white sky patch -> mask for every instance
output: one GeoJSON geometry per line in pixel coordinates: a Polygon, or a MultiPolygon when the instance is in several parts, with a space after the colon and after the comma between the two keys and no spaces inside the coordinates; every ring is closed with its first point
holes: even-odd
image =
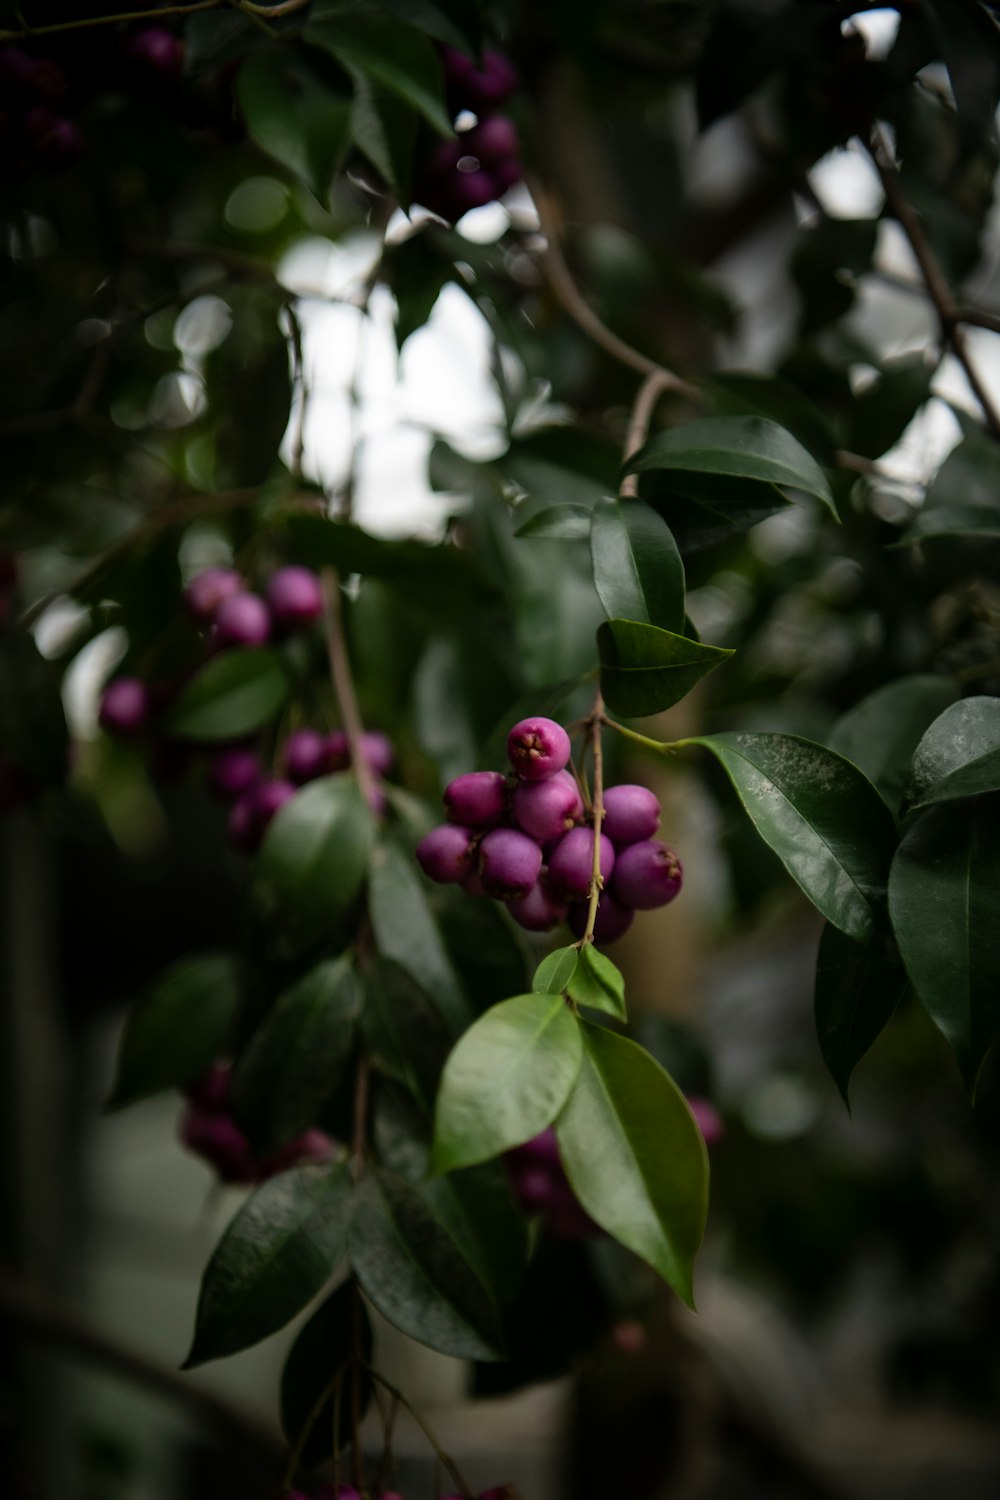
{"type": "Polygon", "coordinates": [[[884,193],[875,168],[861,144],[852,140],[846,147],[836,148],[825,155],[809,170],[808,177],[809,182],[827,215],[836,218],[876,218],[881,211],[884,201],[884,193]]]}
{"type": "Polygon", "coordinates": [[[842,22],[841,30],[850,29],[861,33],[865,40],[867,57],[876,60],[884,59],[892,49],[899,29],[901,18],[897,10],[886,8],[856,14],[842,22]]]}
{"type": "Polygon", "coordinates": [[[71,738],[79,740],[91,740],[96,738],[98,730],[98,709],[101,690],[123,657],[127,647],[127,635],[121,627],[113,627],[97,636],[80,651],[68,669],[63,679],[62,692],[63,705],[71,738]]]}

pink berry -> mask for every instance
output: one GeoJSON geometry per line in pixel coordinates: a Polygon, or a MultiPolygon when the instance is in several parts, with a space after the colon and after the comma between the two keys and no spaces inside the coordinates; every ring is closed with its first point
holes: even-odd
{"type": "MultiPolygon", "coordinates": [[[[549,857],[549,873],[554,885],[568,896],[578,898],[586,897],[589,891],[593,872],[594,833],[590,827],[576,827],[565,833],[555,846],[549,857]]],[[[615,866],[615,853],[612,842],[601,833],[599,855],[600,871],[605,881],[609,879],[615,866]]]]}
{"type": "Polygon", "coordinates": [[[297,789],[290,781],[262,779],[234,803],[230,815],[228,829],[231,843],[242,852],[253,853],[259,847],[269,823],[281,808],[294,796],[297,789]]]}
{"type": "Polygon", "coordinates": [[[297,789],[290,781],[276,779],[263,779],[254,789],[252,794],[257,815],[264,829],[278,812],[293,798],[297,789]]]}
{"type": "Polygon", "coordinates": [[[469,829],[455,825],[447,824],[435,828],[420,841],[415,852],[417,860],[425,874],[431,879],[439,883],[453,883],[462,880],[472,869],[472,835],[469,829]]]}
{"type": "Polygon", "coordinates": [[[455,48],[445,46],[441,50],[448,90],[449,99],[456,111],[466,108],[478,113],[495,107],[506,99],[516,86],[518,79],[516,71],[507,58],[493,49],[484,53],[481,67],[455,48]]]}
{"type": "MultiPolygon", "coordinates": [[[[601,892],[594,926],[594,940],[597,945],[605,946],[618,940],[632,925],[635,914],[633,909],[624,905],[607,889],[601,892]]],[[[581,938],[586,928],[588,909],[588,902],[577,902],[570,906],[568,920],[570,928],[576,938],[581,938]]]]}
{"type": "Polygon", "coordinates": [[[512,120],[505,116],[495,115],[484,119],[471,130],[460,136],[459,140],[470,154],[478,158],[483,164],[492,167],[503,160],[517,156],[520,144],[517,130],[512,120]]]}
{"type": "Polygon", "coordinates": [[[391,770],[396,755],[390,738],[380,731],[364,731],[361,736],[361,751],[368,765],[374,774],[384,776],[391,770]]]}
{"type": "Polygon", "coordinates": [[[626,905],[641,910],[650,909],[668,904],[680,891],[683,879],[682,867],[675,852],[659,841],[648,840],[623,848],[615,864],[612,892],[626,905]]]}
{"type": "Polygon", "coordinates": [[[264,591],[277,627],[288,630],[313,622],[322,614],[324,605],[322,585],[318,576],[307,568],[296,566],[287,566],[276,571],[269,579],[264,591]]]}
{"type": "Polygon", "coordinates": [[[710,1147],[718,1143],[725,1134],[725,1127],[722,1118],[712,1103],[703,1097],[689,1096],[687,1102],[693,1116],[706,1145],[710,1147]]]}
{"type": "Polygon", "coordinates": [[[183,44],[180,39],[164,27],[148,26],[134,32],[126,41],[126,52],[132,59],[165,78],[175,78],[180,75],[183,64],[183,44]]]}
{"type": "Polygon", "coordinates": [[[571,745],[568,734],[557,722],[545,717],[523,719],[513,726],[507,737],[507,753],[512,765],[522,779],[529,781],[541,781],[564,769],[570,759],[571,745]]]}
{"type": "Polygon", "coordinates": [[[269,640],[271,633],[271,615],[265,602],[257,595],[247,592],[236,592],[223,599],[215,611],[213,622],[213,643],[220,647],[251,647],[262,646],[269,640]]]}
{"type": "Polygon", "coordinates": [[[520,781],[513,794],[512,808],[516,821],[526,833],[544,843],[558,838],[572,827],[583,814],[583,804],[575,778],[568,771],[560,771],[542,781],[520,781]]]}
{"type": "Polygon", "coordinates": [[[523,929],[530,931],[549,931],[566,920],[568,911],[566,899],[553,889],[544,869],[535,884],[523,897],[513,899],[507,904],[510,915],[523,929]]]}
{"type": "Polygon", "coordinates": [[[125,736],[137,733],[146,726],[152,710],[150,690],[146,683],[137,678],[123,677],[108,684],[102,695],[99,712],[99,723],[109,733],[125,736]]]}
{"type": "Polygon", "coordinates": [[[229,568],[215,567],[203,571],[192,579],[184,591],[184,600],[189,613],[198,623],[206,625],[210,623],[216,611],[224,600],[243,591],[243,583],[238,573],[229,568]]]}
{"type": "Polygon", "coordinates": [[[330,769],[329,737],[314,729],[304,728],[291,733],[284,743],[282,759],[285,771],[291,781],[300,785],[326,774],[330,769]]]}
{"type": "Polygon", "coordinates": [[[480,845],[479,871],[483,886],[490,895],[505,900],[526,896],[537,880],[541,869],[542,853],[537,843],[520,831],[507,828],[496,828],[485,835],[480,845]]]}
{"type": "Polygon", "coordinates": [[[486,827],[498,821],[505,811],[507,792],[506,780],[501,773],[490,771],[466,773],[452,780],[445,789],[443,799],[449,820],[470,827],[486,827]]]}
{"type": "Polygon", "coordinates": [[[648,788],[635,784],[622,784],[606,789],[603,800],[605,815],[601,829],[617,847],[628,845],[652,838],[659,824],[661,810],[659,800],[648,788]]]}
{"type": "Polygon", "coordinates": [[[232,803],[253,787],[263,777],[263,766],[260,758],[256,752],[246,747],[235,746],[216,753],[211,762],[208,774],[208,784],[211,791],[222,801],[232,803]]]}
{"type": "Polygon", "coordinates": [[[29,111],[25,117],[22,126],[24,136],[38,161],[53,171],[73,166],[85,154],[86,144],[79,126],[73,121],[57,115],[42,106],[29,111]]]}
{"type": "Polygon", "coordinates": [[[207,1113],[189,1103],[182,1117],[180,1130],[182,1142],[190,1149],[214,1166],[220,1178],[225,1182],[245,1183],[254,1181],[258,1172],[247,1139],[232,1120],[225,1116],[207,1113]]]}

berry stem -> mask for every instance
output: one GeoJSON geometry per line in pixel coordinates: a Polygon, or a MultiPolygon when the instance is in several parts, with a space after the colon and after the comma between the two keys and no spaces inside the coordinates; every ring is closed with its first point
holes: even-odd
{"type": "Polygon", "coordinates": [[[592,870],[588,896],[588,907],[586,927],[582,936],[575,946],[580,949],[594,940],[594,929],[601,891],[604,883],[600,867],[601,845],[601,828],[604,816],[603,793],[603,768],[602,725],[604,721],[604,707],[602,695],[599,686],[596,690],[593,710],[587,722],[591,741],[593,765],[593,791],[590,810],[593,824],[593,847],[592,870]]]}
{"type": "Polygon", "coordinates": [[[472,1491],[457,1464],[441,1446],[430,1427],[417,1409],[413,1407],[400,1390],[373,1368],[369,1366],[369,1374],[390,1396],[412,1416],[424,1435],[437,1459],[447,1470],[464,1497],[471,1500],[472,1491]]]}
{"type": "Polygon", "coordinates": [[[336,1414],[339,1403],[338,1393],[343,1380],[344,1366],[340,1365],[324,1387],[310,1410],[294,1445],[290,1451],[282,1474],[281,1487],[283,1492],[293,1488],[306,1444],[327,1402],[334,1399],[335,1423],[339,1427],[336,1414]]]}
{"type": "Polygon", "coordinates": [[[362,739],[363,727],[343,635],[339,577],[331,566],[322,571],[324,602],[324,624],[332,683],[339,707],[350,750],[351,764],[364,800],[373,811],[377,808],[378,800],[375,780],[363,751],[362,739]]]}
{"type": "Polygon", "coordinates": [[[683,742],[661,742],[644,735],[602,715],[601,724],[628,739],[660,754],[673,754],[683,742]]]}

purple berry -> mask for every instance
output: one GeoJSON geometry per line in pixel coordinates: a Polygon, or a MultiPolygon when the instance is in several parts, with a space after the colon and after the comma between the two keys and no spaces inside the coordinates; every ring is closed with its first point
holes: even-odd
{"type": "Polygon", "coordinates": [[[335,730],[328,736],[327,745],[327,752],[331,771],[343,771],[350,765],[350,749],[346,733],[342,730],[335,730]]]}
{"type": "MultiPolygon", "coordinates": [[[[593,871],[594,833],[589,827],[576,827],[565,833],[555,846],[549,857],[549,873],[554,885],[570,897],[584,898],[589,892],[593,871]]],[[[602,833],[599,853],[600,871],[605,881],[609,879],[615,866],[615,852],[611,841],[602,833]]]]}
{"type": "Polygon", "coordinates": [[[466,773],[452,780],[445,789],[443,798],[448,818],[452,821],[468,827],[482,828],[497,822],[504,812],[506,805],[507,785],[504,777],[500,772],[484,771],[466,773]]]}
{"type": "Polygon", "coordinates": [[[123,677],[108,684],[102,695],[99,712],[99,724],[110,733],[125,736],[137,733],[143,729],[149,720],[152,708],[150,691],[146,683],[137,678],[123,677]]]}
{"type": "Polygon", "coordinates": [[[670,903],[680,891],[683,879],[682,867],[675,852],[659,841],[648,840],[630,845],[622,850],[615,865],[613,881],[613,892],[625,905],[642,910],[655,908],[670,903]]]}
{"type": "Polygon", "coordinates": [[[267,605],[259,596],[248,592],[236,592],[223,599],[215,611],[213,623],[213,643],[220,647],[251,647],[262,646],[269,640],[271,633],[271,617],[267,605]]]}
{"type": "Polygon", "coordinates": [[[565,768],[570,759],[571,745],[568,734],[557,722],[545,717],[523,719],[513,726],[507,737],[507,753],[512,765],[522,779],[529,781],[542,781],[565,768]]]}
{"type": "Polygon", "coordinates": [[[520,145],[517,130],[513,122],[507,116],[495,115],[482,120],[476,127],[462,135],[459,139],[469,153],[491,168],[503,160],[517,157],[520,145]]]}
{"type": "Polygon", "coordinates": [[[314,729],[304,728],[291,733],[285,741],[283,751],[283,763],[286,774],[292,782],[301,785],[325,774],[330,770],[330,757],[328,736],[314,729]]]}
{"type": "Polygon", "coordinates": [[[189,1103],[181,1119],[180,1133],[183,1144],[213,1165],[222,1181],[233,1183],[248,1183],[256,1180],[257,1170],[247,1139],[231,1119],[223,1115],[206,1112],[189,1103]]]}
{"type": "Polygon", "coordinates": [[[484,53],[481,68],[455,48],[444,46],[441,50],[447,84],[448,97],[456,112],[466,108],[481,113],[502,103],[516,87],[518,79],[515,69],[506,57],[493,50],[484,53]]]}
{"type": "Polygon", "coordinates": [[[416,858],[426,876],[439,883],[453,883],[461,880],[472,870],[472,835],[469,829],[449,824],[436,827],[422,839],[416,850],[416,858]]]}
{"type": "Polygon", "coordinates": [[[569,772],[561,771],[541,782],[520,781],[513,794],[512,809],[517,823],[529,835],[543,843],[557,839],[574,825],[583,813],[583,804],[575,778],[569,772]]]}
{"type": "Polygon", "coordinates": [[[231,810],[228,828],[231,843],[242,852],[252,853],[259,847],[268,826],[276,814],[295,794],[297,789],[290,781],[263,779],[237,801],[231,810]]]}
{"type": "Polygon", "coordinates": [[[277,779],[272,780],[266,779],[258,783],[251,794],[254,799],[255,810],[264,830],[273,818],[295,795],[297,789],[290,781],[277,779]]]}
{"type": "Polygon", "coordinates": [[[215,1063],[194,1083],[185,1090],[185,1097],[193,1104],[206,1113],[228,1113],[231,1069],[227,1063],[215,1063]]]}
{"type": "Polygon", "coordinates": [[[483,169],[464,170],[460,167],[449,184],[453,212],[446,213],[445,217],[457,219],[465,213],[494,201],[498,195],[498,185],[491,172],[483,169]]]}
{"type": "Polygon", "coordinates": [[[184,600],[189,613],[198,623],[206,625],[210,623],[216,611],[224,600],[243,591],[243,583],[238,573],[229,568],[215,567],[206,570],[194,577],[184,591],[184,600]]]}
{"type": "MultiPolygon", "coordinates": [[[[594,926],[594,940],[597,945],[605,946],[618,940],[631,927],[635,915],[634,910],[615,898],[611,891],[606,890],[601,893],[594,926]]],[[[568,920],[570,928],[576,938],[581,939],[586,929],[589,903],[579,902],[570,906],[568,920]]]]}
{"type": "Polygon", "coordinates": [[[390,738],[380,731],[364,731],[361,736],[361,749],[368,766],[375,775],[386,776],[391,769],[396,755],[390,738]]]}
{"type": "Polygon", "coordinates": [[[322,586],[319,577],[309,569],[298,566],[288,566],[277,570],[267,582],[265,594],[276,624],[280,629],[291,630],[315,621],[323,612],[324,603],[322,586]]]}
{"type": "Polygon", "coordinates": [[[544,869],[538,880],[525,896],[511,900],[508,904],[508,909],[513,919],[523,928],[529,931],[549,931],[567,918],[568,906],[564,897],[554,890],[544,869]]]}
{"type": "Polygon", "coordinates": [[[703,1097],[688,1096],[687,1103],[706,1145],[710,1147],[718,1143],[725,1134],[725,1127],[721,1117],[713,1104],[703,1097]]]}
{"type": "Polygon", "coordinates": [[[535,884],[541,870],[542,852],[537,843],[520,831],[507,828],[496,828],[485,835],[480,845],[479,871],[483,886],[490,895],[503,900],[525,897],[535,884]]]}
{"type": "Polygon", "coordinates": [[[622,784],[607,789],[603,799],[605,814],[602,830],[618,848],[652,838],[658,828],[661,810],[659,801],[648,788],[635,784],[622,784]]]}
{"type": "Polygon", "coordinates": [[[125,49],[129,57],[165,78],[175,78],[180,75],[183,64],[183,42],[165,27],[149,26],[136,31],[126,40],[125,49]]]}
{"type": "Polygon", "coordinates": [[[256,752],[246,747],[236,746],[217,752],[211,761],[208,773],[208,787],[223,802],[232,803],[253,787],[263,777],[263,765],[256,752]]]}
{"type": "Polygon", "coordinates": [[[38,161],[43,165],[53,170],[70,167],[80,160],[86,149],[83,135],[75,122],[55,114],[43,107],[36,107],[25,116],[22,127],[24,136],[38,161]]]}
{"type": "Polygon", "coordinates": [[[510,188],[523,179],[523,167],[517,158],[512,157],[491,165],[490,171],[494,181],[496,191],[495,195],[498,199],[510,188]]]}
{"type": "Polygon", "coordinates": [[[334,1143],[326,1133],[316,1128],[311,1128],[298,1137],[256,1162],[256,1180],[263,1181],[295,1166],[326,1163],[332,1155],[334,1143]]]}

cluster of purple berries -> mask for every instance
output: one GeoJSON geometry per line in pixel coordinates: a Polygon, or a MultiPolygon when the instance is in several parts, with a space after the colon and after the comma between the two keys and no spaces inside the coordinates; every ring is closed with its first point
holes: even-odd
{"type": "Polygon", "coordinates": [[[524,175],[519,156],[520,145],[516,127],[509,117],[495,112],[517,86],[517,74],[509,60],[499,52],[486,50],[480,67],[458,50],[446,46],[441,48],[448,102],[453,119],[459,120],[468,112],[478,117],[476,125],[460,131],[454,139],[438,143],[425,158],[414,192],[417,201],[452,223],[470,210],[500,198],[524,175]]]}
{"type": "MultiPolygon", "coordinates": [[[[515,922],[530,931],[548,931],[565,920],[579,939],[585,932],[594,856],[594,829],[584,825],[585,809],[577,781],[567,769],[572,746],[565,730],[552,719],[540,717],[522,720],[509,731],[507,749],[515,777],[489,771],[465,773],[446,787],[443,798],[450,822],[433,829],[418,845],[416,856],[427,877],[442,883],[459,883],[472,895],[484,893],[505,902],[515,922]]],[[[625,783],[605,791],[599,862],[603,883],[594,932],[595,942],[607,945],[623,935],[632,923],[635,910],[667,905],[680,892],[683,875],[675,852],[653,838],[661,818],[659,800],[645,787],[625,783]]]]}
{"type": "Polygon", "coordinates": [[[221,1063],[213,1066],[186,1094],[187,1101],[180,1121],[179,1132],[183,1144],[214,1167],[221,1181],[232,1184],[260,1183],[294,1166],[325,1163],[331,1158],[334,1144],[330,1137],[318,1129],[311,1129],[265,1157],[255,1157],[248,1140],[233,1119],[230,1102],[230,1067],[221,1063]]]}

